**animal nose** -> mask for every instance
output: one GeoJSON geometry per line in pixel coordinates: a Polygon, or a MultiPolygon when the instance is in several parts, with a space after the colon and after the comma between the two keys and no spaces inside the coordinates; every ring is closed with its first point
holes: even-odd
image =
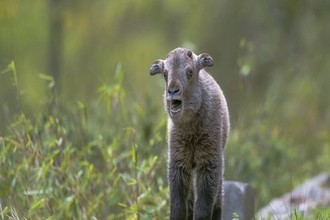
{"type": "Polygon", "coordinates": [[[169,90],[168,88],[168,93],[171,95],[175,95],[179,93],[180,89],[178,88],[170,88],[169,90]]]}

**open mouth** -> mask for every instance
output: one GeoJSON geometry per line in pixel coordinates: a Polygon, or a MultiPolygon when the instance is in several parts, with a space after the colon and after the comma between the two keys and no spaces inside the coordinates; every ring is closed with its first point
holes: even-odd
{"type": "Polygon", "coordinates": [[[171,100],[170,103],[169,101],[171,114],[172,116],[180,112],[182,107],[182,101],[177,99],[173,99],[175,100],[171,100]]]}

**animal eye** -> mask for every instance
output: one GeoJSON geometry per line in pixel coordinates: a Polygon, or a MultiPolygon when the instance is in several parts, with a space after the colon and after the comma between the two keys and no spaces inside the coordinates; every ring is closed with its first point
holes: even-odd
{"type": "Polygon", "coordinates": [[[163,75],[165,80],[167,81],[168,73],[167,71],[164,71],[163,75]]]}
{"type": "Polygon", "coordinates": [[[189,80],[193,75],[193,70],[192,69],[188,69],[186,73],[189,80]]]}

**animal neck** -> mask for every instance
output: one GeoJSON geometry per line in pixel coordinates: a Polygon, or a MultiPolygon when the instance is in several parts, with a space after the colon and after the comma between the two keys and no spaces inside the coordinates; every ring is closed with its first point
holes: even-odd
{"type": "Polygon", "coordinates": [[[179,120],[173,119],[171,119],[173,124],[174,125],[181,130],[183,130],[187,132],[188,133],[195,133],[201,126],[203,122],[201,112],[199,111],[195,112],[186,113],[188,112],[186,112],[184,117],[179,120]]]}

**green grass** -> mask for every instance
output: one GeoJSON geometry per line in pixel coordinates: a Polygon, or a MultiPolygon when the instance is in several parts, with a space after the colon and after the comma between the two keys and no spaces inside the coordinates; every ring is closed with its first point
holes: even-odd
{"type": "Polygon", "coordinates": [[[98,132],[86,135],[82,124],[73,124],[74,116],[63,115],[59,118],[51,115],[39,117],[33,121],[22,114],[10,125],[10,132],[4,137],[0,137],[0,167],[1,189],[0,193],[2,209],[0,215],[14,218],[43,219],[100,219],[134,218],[138,212],[141,216],[156,217],[167,211],[167,189],[162,176],[157,176],[163,160],[159,160],[160,155],[150,153],[147,157],[141,158],[139,152],[141,147],[147,147],[151,148],[158,144],[158,140],[144,146],[134,143],[136,132],[133,128],[108,128],[115,130],[112,138],[98,132]]]}
{"type": "MultiPolygon", "coordinates": [[[[70,107],[58,104],[52,109],[29,116],[23,112],[14,115],[12,121],[7,127],[5,134],[0,137],[0,219],[139,219],[156,219],[163,218],[168,213],[168,190],[166,180],[166,148],[164,144],[166,136],[166,120],[162,119],[152,122],[154,116],[148,117],[149,112],[144,107],[144,103],[128,100],[122,86],[122,74],[119,66],[115,84],[99,86],[98,101],[88,104],[80,102],[70,107]]],[[[49,100],[54,99],[49,92],[49,100]]]]}

